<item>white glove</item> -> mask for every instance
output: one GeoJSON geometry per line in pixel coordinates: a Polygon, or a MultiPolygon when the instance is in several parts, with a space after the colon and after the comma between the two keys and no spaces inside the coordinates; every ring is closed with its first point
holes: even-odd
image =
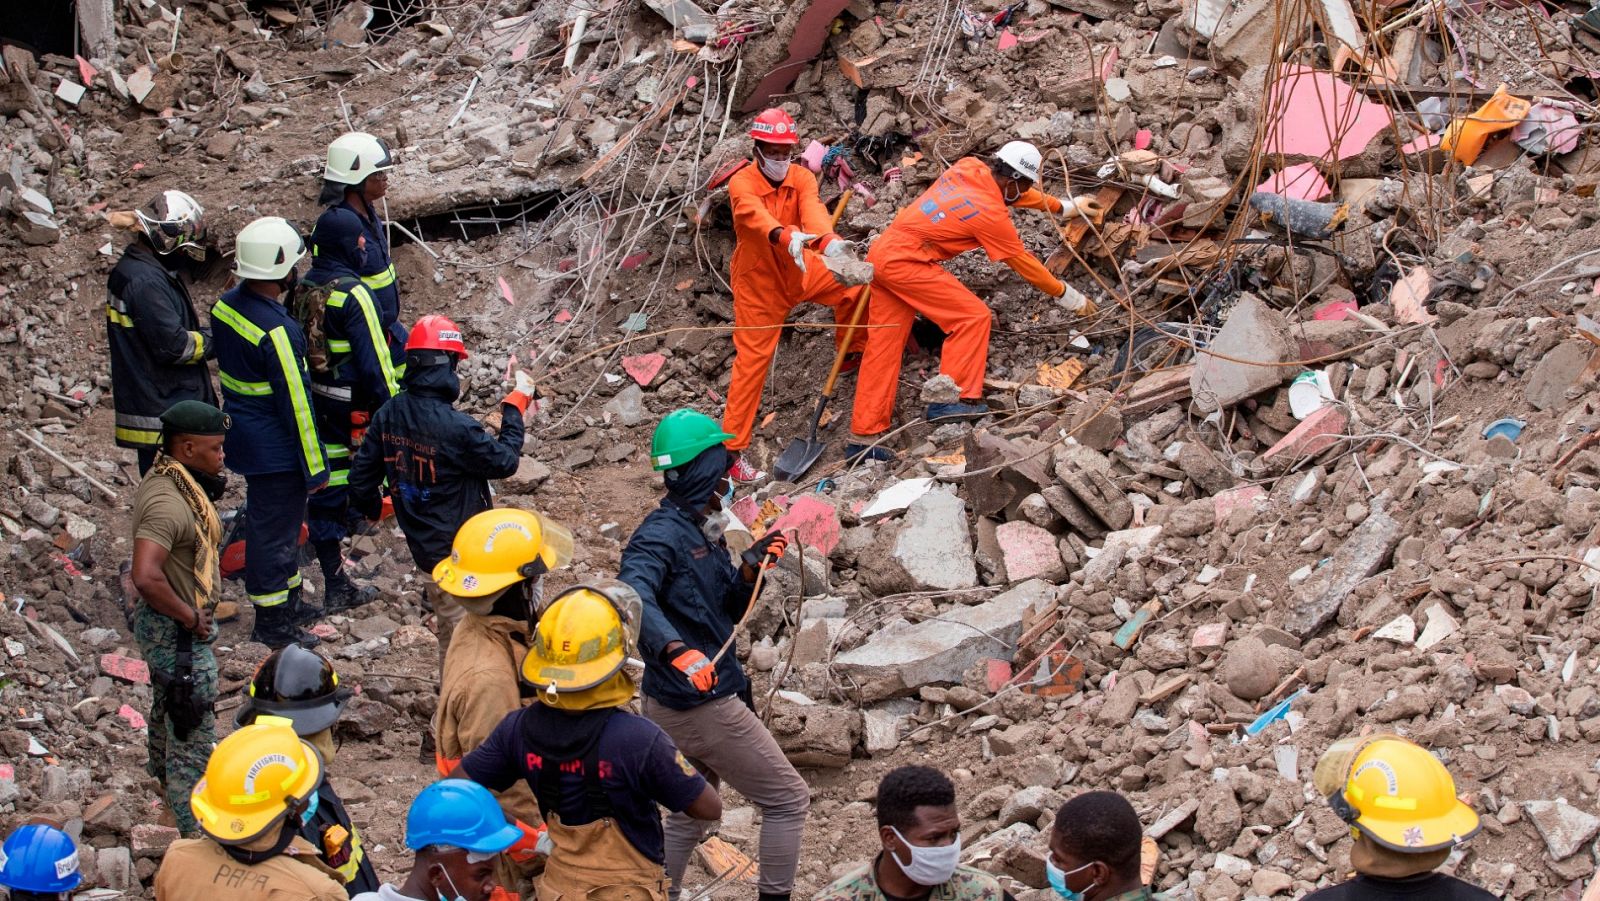
{"type": "Polygon", "coordinates": [[[815,239],[817,235],[805,233],[798,230],[792,230],[787,250],[802,273],[806,268],[803,255],[804,245],[815,239]]]}
{"type": "Polygon", "coordinates": [[[537,382],[530,374],[523,370],[517,369],[514,375],[515,391],[523,394],[531,398],[536,397],[537,382]]]}
{"type": "Polygon", "coordinates": [[[1064,291],[1058,299],[1063,307],[1070,312],[1085,316],[1092,315],[1098,311],[1096,305],[1086,296],[1071,285],[1063,282],[1064,291]]]}
{"type": "Polygon", "coordinates": [[[1057,199],[1063,204],[1063,215],[1067,218],[1081,217],[1091,219],[1099,215],[1102,211],[1099,201],[1094,197],[1085,195],[1080,197],[1062,196],[1057,199]]]}
{"type": "Polygon", "coordinates": [[[540,833],[535,848],[535,853],[548,857],[552,855],[554,850],[553,840],[549,836],[548,828],[540,833]]]}
{"type": "Polygon", "coordinates": [[[856,250],[853,242],[837,238],[827,245],[823,252],[824,257],[839,259],[856,259],[856,250]]]}

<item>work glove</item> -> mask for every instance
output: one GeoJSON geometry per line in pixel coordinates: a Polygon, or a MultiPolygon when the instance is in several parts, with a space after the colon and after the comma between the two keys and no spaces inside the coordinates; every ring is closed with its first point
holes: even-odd
{"type": "Polygon", "coordinates": [[[514,405],[525,416],[528,407],[536,393],[536,383],[532,376],[525,371],[518,369],[515,373],[514,390],[503,399],[503,403],[514,405]]]}
{"type": "Polygon", "coordinates": [[[1092,300],[1069,284],[1063,283],[1063,292],[1058,299],[1064,308],[1083,317],[1091,316],[1098,312],[1098,307],[1092,300]]]}
{"type": "Polygon", "coordinates": [[[774,531],[757,540],[741,554],[741,561],[753,570],[770,569],[777,561],[782,559],[788,544],[788,538],[780,532],[774,531]],[[768,553],[773,559],[769,562],[763,563],[768,553]]]}
{"type": "Polygon", "coordinates": [[[710,660],[701,651],[691,648],[685,648],[671,659],[671,664],[683,673],[697,691],[708,694],[717,684],[717,674],[710,660]]]}
{"type": "Polygon", "coordinates": [[[823,255],[828,258],[853,260],[857,258],[857,252],[854,242],[839,238],[835,238],[823,251],[823,255]]]}
{"type": "Polygon", "coordinates": [[[549,837],[547,828],[543,825],[533,827],[519,820],[514,823],[523,833],[522,838],[508,848],[506,853],[515,863],[526,864],[541,856],[548,857],[553,850],[553,843],[549,837]]]}
{"type": "Polygon", "coordinates": [[[788,252],[801,272],[805,272],[806,268],[803,255],[805,245],[818,236],[792,229],[787,247],[788,252]]]}
{"type": "Polygon", "coordinates": [[[1063,196],[1057,199],[1063,204],[1063,215],[1068,218],[1080,217],[1095,221],[1099,220],[1103,215],[1104,209],[1096,197],[1085,195],[1076,197],[1068,196],[1063,196]]]}

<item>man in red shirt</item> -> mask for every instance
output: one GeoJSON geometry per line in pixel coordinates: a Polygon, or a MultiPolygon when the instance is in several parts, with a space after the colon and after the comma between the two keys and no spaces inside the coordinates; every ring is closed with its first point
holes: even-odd
{"type": "Polygon", "coordinates": [[[893,459],[890,450],[870,446],[890,428],[904,345],[915,315],[922,314],[946,333],[939,369],[960,386],[960,403],[929,405],[928,420],[974,417],[987,413],[982,394],[992,316],[986,304],[940,265],[945,261],[981,246],[992,260],[1005,263],[1036,288],[1084,317],[1097,311],[1093,303],[1054,277],[1024,246],[1008,211],[1013,206],[1075,215],[1093,212],[1093,200],[1063,200],[1045,195],[1034,187],[1040,176],[1041,154],[1033,145],[1015,140],[1005,145],[989,162],[972,156],[960,159],[915,201],[900,211],[866,256],[874,266],[866,345],[856,392],[847,457],[877,460],[893,459]]]}

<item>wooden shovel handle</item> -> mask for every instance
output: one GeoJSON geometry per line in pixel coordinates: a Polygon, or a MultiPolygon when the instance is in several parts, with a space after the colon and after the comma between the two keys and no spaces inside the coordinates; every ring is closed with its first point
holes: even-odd
{"type": "Polygon", "coordinates": [[[853,337],[870,302],[871,283],[862,288],[861,294],[847,329],[843,340],[840,344],[822,394],[826,398],[831,398],[845,358],[850,347],[853,337]]]}
{"type": "Polygon", "coordinates": [[[830,223],[830,230],[835,228],[849,202],[853,196],[853,189],[846,189],[841,195],[833,213],[830,223]]]}

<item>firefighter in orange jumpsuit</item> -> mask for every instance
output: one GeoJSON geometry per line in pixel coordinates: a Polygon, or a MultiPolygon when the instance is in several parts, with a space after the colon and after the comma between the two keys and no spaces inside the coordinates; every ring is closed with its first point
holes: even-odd
{"type": "Polygon", "coordinates": [[[922,314],[946,333],[939,369],[960,387],[960,402],[928,405],[927,420],[977,417],[988,412],[982,398],[992,314],[984,302],[939,264],[981,246],[992,260],[1005,263],[1037,289],[1058,300],[1071,311],[1087,317],[1097,310],[1092,302],[1054,277],[1022,243],[1007,209],[1012,206],[1044,210],[1054,214],[1091,215],[1097,210],[1093,198],[1061,200],[1036,190],[1042,155],[1032,144],[1016,141],[1007,144],[988,162],[971,156],[958,160],[926,192],[901,211],[868,251],[867,260],[875,266],[868,315],[867,341],[858,378],[847,459],[891,460],[892,451],[871,445],[890,428],[904,348],[915,315],[922,314]]]}
{"type": "MultiPolygon", "coordinates": [[[[749,445],[760,400],[785,319],[795,306],[806,301],[835,307],[835,321],[849,323],[862,289],[845,287],[835,279],[818,255],[849,255],[852,245],[832,232],[829,213],[819,199],[817,178],[804,166],[790,163],[799,143],[794,119],[775,107],[758,114],[749,133],[754,141],[753,163],[739,170],[728,182],[737,245],[731,262],[736,354],[722,428],[735,437],[724,442],[736,459],[730,475],[736,482],[753,483],[766,475],[744,459],[743,452],[749,445]]],[[[867,343],[859,329],[851,350],[860,353],[867,343]]],[[[835,343],[845,341],[847,329],[835,329],[835,343]]]]}

